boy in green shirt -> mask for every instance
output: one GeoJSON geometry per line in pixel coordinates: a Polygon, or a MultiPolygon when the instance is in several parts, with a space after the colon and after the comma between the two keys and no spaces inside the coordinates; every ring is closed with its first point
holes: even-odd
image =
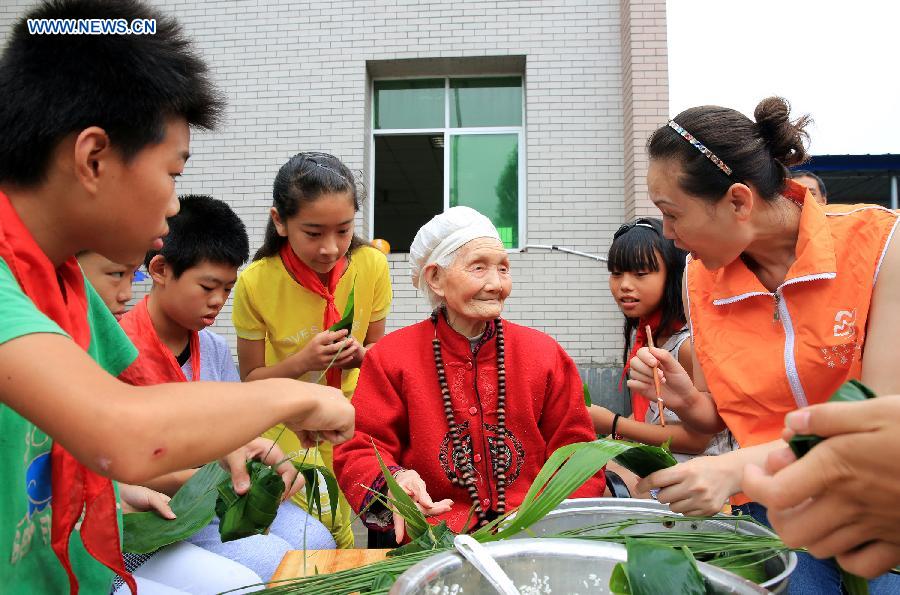
{"type": "Polygon", "coordinates": [[[242,445],[282,420],[310,445],[320,438],[341,443],[353,433],[353,410],[339,390],[282,379],[243,384],[198,382],[132,388],[114,377],[135,358],[133,349],[96,293],[84,281],[73,255],[89,249],[117,262],[135,262],[149,249],[161,247],[167,217],[178,211],[175,182],[189,156],[190,127],[211,128],[222,110],[222,102],[176,23],[141,3],[123,0],[63,0],[37,6],[26,19],[155,19],[156,33],[144,35],[31,35],[25,18],[15,25],[0,61],[0,131],[0,277],[0,511],[0,582],[5,592],[22,593],[75,591],[108,592],[112,569],[122,573],[117,520],[117,498],[109,478],[133,484],[229,454],[236,484],[242,482],[242,445]]]}

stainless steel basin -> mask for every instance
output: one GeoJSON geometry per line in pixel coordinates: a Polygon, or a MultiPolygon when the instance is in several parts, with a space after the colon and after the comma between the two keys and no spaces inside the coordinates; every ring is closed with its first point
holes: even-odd
{"type": "MultiPolygon", "coordinates": [[[[671,530],[680,531],[732,532],[736,530],[745,533],[772,536],[773,532],[751,521],[743,522],[734,517],[721,515],[722,520],[706,520],[697,522],[679,521],[683,516],[669,510],[668,506],[652,500],[613,498],[595,498],[565,500],[540,521],[531,526],[527,532],[523,532],[510,539],[516,539],[556,535],[565,531],[634,518],[672,517],[673,521],[662,520],[658,523],[644,523],[624,529],[622,533],[645,533],[671,530]]],[[[786,593],[788,577],[797,565],[796,553],[790,552],[768,560],[765,564],[767,580],[760,584],[775,593],[786,593]]],[[[603,531],[587,531],[584,535],[600,535],[603,531]]]]}
{"type": "MultiPolygon", "coordinates": [[[[490,553],[519,589],[522,595],[554,594],[577,595],[610,593],[608,586],[610,576],[616,564],[627,559],[625,547],[619,544],[571,539],[514,539],[485,544],[490,553]]],[[[473,595],[494,593],[493,588],[470,563],[456,552],[446,552],[431,557],[413,566],[400,576],[390,591],[391,595],[427,594],[432,595],[473,595]]],[[[768,593],[765,589],[736,575],[704,563],[698,563],[699,569],[712,587],[714,593],[744,595],[768,593]]]]}

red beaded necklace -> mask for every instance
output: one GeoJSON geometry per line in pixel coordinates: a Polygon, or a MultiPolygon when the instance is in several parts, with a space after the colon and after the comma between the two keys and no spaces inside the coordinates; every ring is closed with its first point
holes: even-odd
{"type": "MultiPolygon", "coordinates": [[[[432,342],[438,378],[443,400],[445,416],[447,420],[453,445],[453,461],[463,460],[464,452],[459,434],[459,429],[454,416],[451,397],[446,378],[440,343],[437,334],[438,310],[430,315],[435,328],[435,336],[432,342]]],[[[501,319],[497,318],[495,322],[498,381],[497,412],[497,437],[501,446],[505,439],[505,368],[503,327],[501,319]]],[[[482,507],[475,482],[474,466],[472,461],[467,461],[462,471],[462,481],[456,476],[450,479],[454,485],[465,486],[474,505],[480,525],[488,522],[487,513],[482,507]]],[[[497,513],[504,514],[506,507],[505,492],[507,460],[503,447],[496,449],[497,464],[495,473],[497,492],[497,513]]]]}

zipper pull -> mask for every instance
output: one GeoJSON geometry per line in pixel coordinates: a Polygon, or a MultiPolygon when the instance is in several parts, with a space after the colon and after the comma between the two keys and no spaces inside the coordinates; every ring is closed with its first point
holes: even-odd
{"type": "Polygon", "coordinates": [[[774,294],[775,308],[774,306],[773,322],[777,322],[780,318],[779,313],[780,295],[777,293],[774,294]]]}

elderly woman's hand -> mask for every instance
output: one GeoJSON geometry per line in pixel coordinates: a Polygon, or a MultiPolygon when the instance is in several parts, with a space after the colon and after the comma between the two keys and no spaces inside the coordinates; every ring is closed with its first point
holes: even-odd
{"type": "MultiPolygon", "coordinates": [[[[445,499],[434,503],[427,491],[424,481],[415,470],[401,470],[395,474],[394,478],[398,484],[411,498],[426,516],[432,516],[449,512],[453,503],[452,499],[445,499]]],[[[395,534],[397,543],[401,543],[405,535],[405,522],[402,516],[394,512],[394,519],[395,534]]]]}

